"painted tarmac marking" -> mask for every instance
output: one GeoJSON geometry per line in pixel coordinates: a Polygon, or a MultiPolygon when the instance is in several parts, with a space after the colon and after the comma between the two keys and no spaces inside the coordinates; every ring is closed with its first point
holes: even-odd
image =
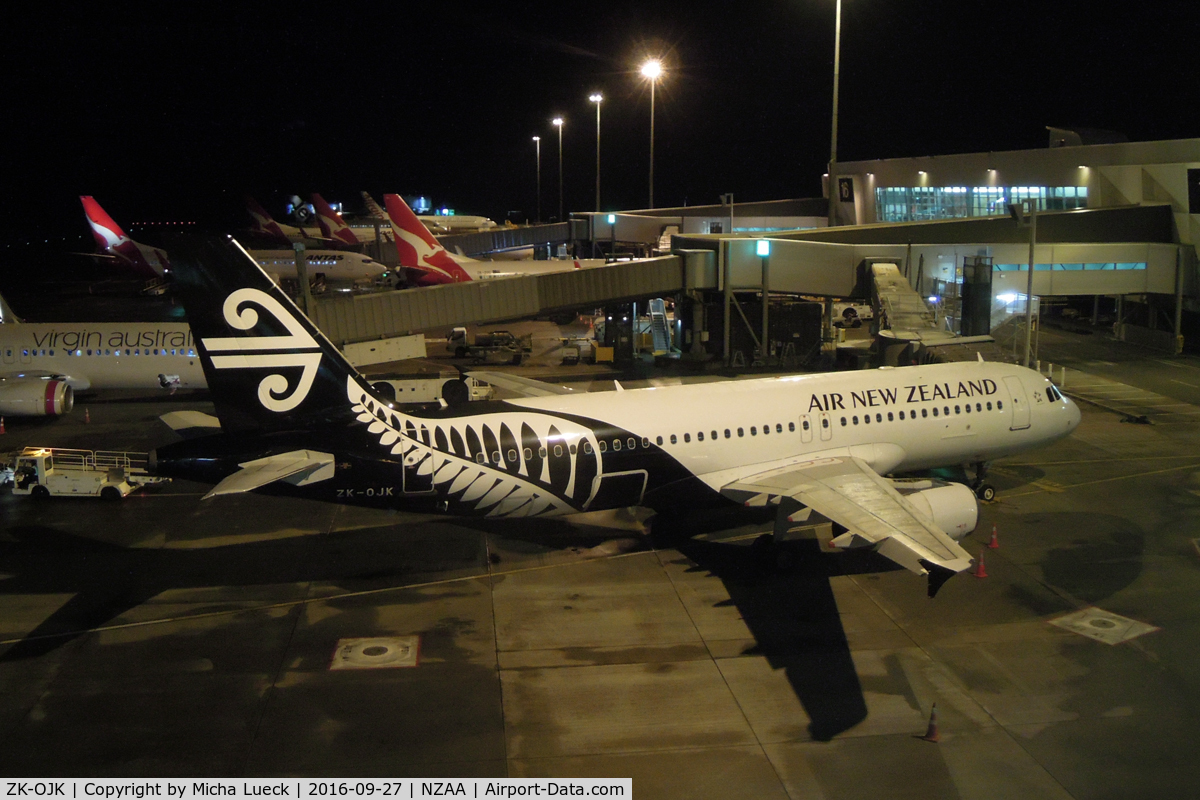
{"type": "MultiPolygon", "coordinates": [[[[1151,471],[1118,476],[1090,481],[1064,485],[1064,490],[1110,482],[1168,473],[1185,469],[1195,469],[1200,468],[1200,462],[1191,464],[1151,471]]],[[[1005,493],[1006,498],[1026,496],[1038,493],[1038,491],[1033,491],[1014,493],[1005,493]]]]}
{"type": "Polygon", "coordinates": [[[1089,607],[1078,611],[1069,613],[1048,621],[1050,624],[1110,645],[1116,645],[1162,628],[1135,620],[1095,607],[1089,607]]]}
{"type": "Polygon", "coordinates": [[[1200,388],[1200,385],[1185,382],[1174,379],[1170,379],[1170,382],[1172,382],[1187,386],[1193,388],[1200,388]]]}
{"type": "MultiPolygon", "coordinates": [[[[1047,462],[1025,462],[1011,463],[1005,466],[1014,467],[1034,467],[1064,465],[1093,464],[1100,463],[1106,464],[1116,462],[1179,459],[1194,459],[1196,455],[1190,455],[1158,456],[1118,457],[1098,459],[1089,459],[1047,462]]],[[[998,471],[997,467],[991,467],[992,471],[998,471]]]]}

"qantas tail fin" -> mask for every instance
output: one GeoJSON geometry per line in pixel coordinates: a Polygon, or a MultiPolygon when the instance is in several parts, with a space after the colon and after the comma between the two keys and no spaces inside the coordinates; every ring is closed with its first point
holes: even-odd
{"type": "Polygon", "coordinates": [[[355,393],[355,402],[373,393],[354,368],[304,314],[289,300],[235,239],[213,241],[190,240],[175,247],[175,292],[185,309],[221,427],[227,433],[265,433],[335,427],[354,419],[348,394],[355,393]]]}
{"type": "Polygon", "coordinates": [[[311,200],[316,211],[317,220],[323,237],[332,241],[337,246],[358,246],[360,243],[358,238],[351,229],[318,193],[311,194],[311,200]]]}
{"type": "Polygon", "coordinates": [[[290,246],[291,241],[280,226],[262,206],[251,196],[245,196],[245,207],[253,222],[250,231],[260,236],[271,239],[281,244],[290,246]]]}
{"type": "Polygon", "coordinates": [[[131,241],[121,228],[107,213],[92,196],[80,196],[86,217],[98,247],[109,252],[113,251],[122,244],[131,241]]]}
{"type": "Polygon", "coordinates": [[[383,221],[388,221],[388,214],[384,211],[368,192],[362,190],[361,194],[368,213],[374,218],[383,221]]]}
{"type": "Polygon", "coordinates": [[[132,241],[92,196],[80,196],[81,201],[95,240],[99,248],[129,271],[143,278],[154,278],[162,275],[171,268],[169,259],[164,250],[132,241]]]}
{"type": "Polygon", "coordinates": [[[385,194],[385,201],[401,266],[407,270],[411,282],[420,285],[427,285],[470,281],[470,277],[436,240],[401,197],[395,194],[385,194]]]}

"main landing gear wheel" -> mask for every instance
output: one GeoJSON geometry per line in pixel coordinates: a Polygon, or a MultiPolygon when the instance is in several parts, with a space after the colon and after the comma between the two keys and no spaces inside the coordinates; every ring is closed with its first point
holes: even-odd
{"type": "Polygon", "coordinates": [[[977,498],[985,502],[990,502],[994,500],[996,495],[996,490],[992,485],[984,483],[974,488],[977,498]]]}
{"type": "Polygon", "coordinates": [[[49,490],[44,486],[39,485],[34,487],[31,491],[31,495],[36,498],[46,498],[50,496],[49,490]]]}

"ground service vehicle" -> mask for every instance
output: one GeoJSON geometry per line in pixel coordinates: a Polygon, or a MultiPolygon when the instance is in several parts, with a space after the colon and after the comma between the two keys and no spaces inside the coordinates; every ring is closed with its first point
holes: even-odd
{"type": "Polygon", "coordinates": [[[14,479],[13,494],[39,497],[58,496],[97,496],[117,501],[146,484],[161,482],[162,478],[148,475],[145,469],[147,454],[118,451],[99,451],[59,448],[27,447],[17,455],[14,465],[14,479]]]}
{"type": "Polygon", "coordinates": [[[459,358],[470,357],[478,363],[508,363],[519,365],[526,354],[532,352],[532,336],[517,337],[507,330],[501,330],[476,334],[473,342],[465,327],[455,327],[447,339],[447,349],[459,358]]]}

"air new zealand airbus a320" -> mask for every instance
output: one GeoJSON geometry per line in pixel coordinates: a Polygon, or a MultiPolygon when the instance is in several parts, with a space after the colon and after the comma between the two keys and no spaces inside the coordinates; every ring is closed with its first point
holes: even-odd
{"type": "Polygon", "coordinates": [[[176,279],[220,422],[220,433],[164,446],[151,455],[151,467],[163,475],[217,484],[208,496],[251,491],[359,505],[482,517],[548,516],[643,505],[661,513],[726,504],[775,505],[796,521],[813,510],[846,529],[834,546],[869,547],[918,574],[928,575],[931,597],[948,577],[971,566],[970,556],[955,541],[975,527],[976,497],[969,487],[952,483],[902,495],[885,475],[945,465],[975,464],[1044,445],[1069,434],[1079,423],[1080,411],[1042,376],[1022,367],[980,361],[598,393],[558,395],[475,403],[423,412],[399,412],[388,405],[233,240],[198,246],[176,266],[176,279]]]}

